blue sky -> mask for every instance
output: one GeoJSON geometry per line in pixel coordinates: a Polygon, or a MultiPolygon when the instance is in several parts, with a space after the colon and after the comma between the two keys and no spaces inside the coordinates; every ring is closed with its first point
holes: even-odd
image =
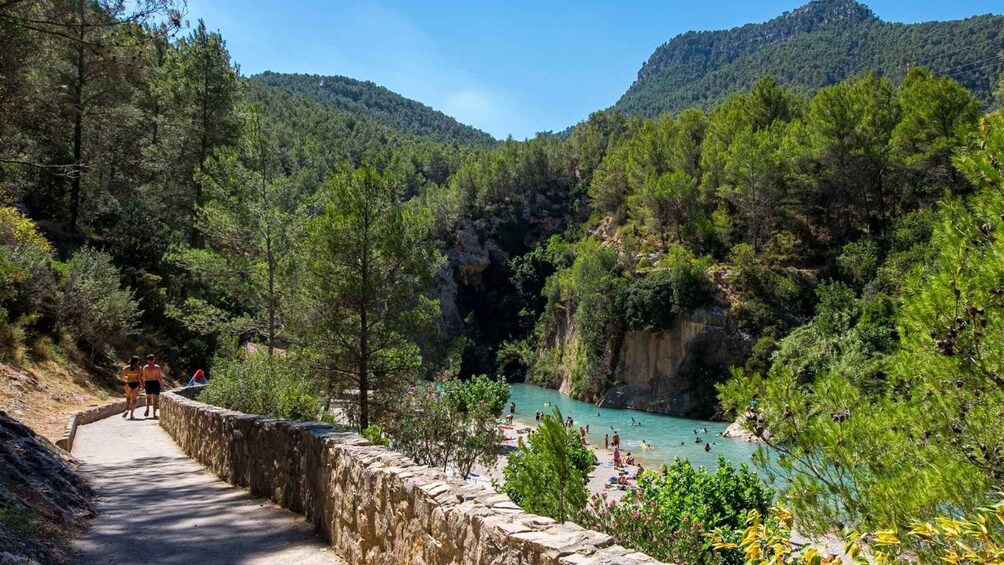
{"type": "MultiPolygon", "coordinates": [[[[633,81],[638,69],[656,47],[687,30],[721,29],[768,19],[804,4],[805,0],[630,1],[508,0],[435,1],[431,0],[188,0],[190,23],[202,17],[210,29],[221,31],[244,75],[255,74],[265,70],[340,75],[369,80],[424,103],[499,137],[525,138],[539,131],[558,131],[587,117],[590,112],[611,106],[633,81]]],[[[1004,0],[865,0],[882,20],[909,22],[960,18],[983,13],[1004,13],[1004,0]]]]}

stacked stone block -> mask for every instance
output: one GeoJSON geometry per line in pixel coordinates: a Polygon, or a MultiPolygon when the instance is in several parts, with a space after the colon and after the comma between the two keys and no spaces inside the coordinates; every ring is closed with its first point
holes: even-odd
{"type": "Polygon", "coordinates": [[[303,515],[345,560],[355,565],[651,565],[659,562],[647,556],[616,545],[610,536],[523,512],[507,497],[487,487],[448,477],[440,470],[422,466],[387,448],[373,445],[356,434],[338,432],[329,426],[311,422],[295,422],[237,413],[194,401],[198,389],[184,389],[162,395],[161,424],[187,454],[226,481],[303,515]]]}

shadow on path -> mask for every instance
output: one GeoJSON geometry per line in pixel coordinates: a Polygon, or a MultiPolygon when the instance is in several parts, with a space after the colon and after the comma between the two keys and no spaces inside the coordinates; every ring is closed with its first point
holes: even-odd
{"type": "Polygon", "coordinates": [[[182,454],[171,438],[152,419],[131,421],[116,416],[79,428],[73,455],[83,462],[82,472],[100,496],[97,507],[99,513],[87,535],[73,543],[78,564],[156,563],[192,565],[206,563],[235,564],[339,564],[343,562],[313,534],[303,518],[224,483],[182,454]]]}

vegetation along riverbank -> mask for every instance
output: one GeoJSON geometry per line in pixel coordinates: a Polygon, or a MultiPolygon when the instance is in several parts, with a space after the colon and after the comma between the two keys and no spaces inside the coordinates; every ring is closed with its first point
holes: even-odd
{"type": "MultiPolygon", "coordinates": [[[[49,458],[45,440],[21,428],[17,418],[52,437],[67,413],[105,399],[205,378],[200,401],[248,413],[337,424],[427,465],[498,489],[524,510],[611,534],[617,542],[663,561],[691,563],[836,563],[815,545],[792,544],[792,537],[848,541],[840,558],[999,563],[1004,545],[1004,427],[1004,268],[998,248],[1004,235],[1004,16],[959,14],[953,21],[890,23],[854,0],[815,0],[760,23],[682,34],[657,47],[619,100],[562,131],[502,140],[417,101],[357,78],[266,71],[244,75],[214,22],[188,21],[186,3],[170,0],[0,1],[0,408],[13,442],[49,458]],[[122,371],[128,359],[149,354],[157,361],[122,371]]],[[[14,519],[47,511],[23,496],[0,499],[0,539],[25,539],[23,554],[66,562],[61,549],[37,544],[51,519],[31,529],[14,519]]],[[[74,482],[76,514],[88,515],[87,490],[74,482]]],[[[229,8],[243,20],[252,8],[229,8]]]]}

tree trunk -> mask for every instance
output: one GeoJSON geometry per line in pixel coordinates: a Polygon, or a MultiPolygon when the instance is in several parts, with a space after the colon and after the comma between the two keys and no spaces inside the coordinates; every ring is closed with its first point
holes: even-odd
{"type": "Polygon", "coordinates": [[[268,274],[268,355],[273,357],[274,351],[276,308],[275,285],[275,261],[272,238],[270,208],[266,171],[264,139],[259,121],[257,125],[259,142],[259,155],[261,182],[262,210],[265,232],[266,258],[268,274]]]}
{"type": "MultiPolygon", "coordinates": [[[[198,161],[195,165],[196,170],[200,170],[208,155],[209,143],[209,109],[210,99],[209,84],[210,62],[208,57],[205,35],[200,39],[203,43],[203,80],[201,98],[201,125],[198,161]]],[[[195,229],[198,208],[202,205],[203,193],[202,183],[195,181],[194,187],[192,220],[190,230],[190,247],[197,248],[202,248],[202,238],[199,230],[195,229]]]]}
{"type": "Polygon", "coordinates": [[[74,121],[73,128],[73,163],[71,175],[70,200],[70,232],[76,232],[80,203],[82,168],[82,127],[83,105],[83,90],[85,82],[84,5],[83,0],[77,0],[77,11],[79,28],[77,33],[79,41],[76,46],[76,78],[72,94],[73,114],[74,121]]]}
{"type": "Polygon", "coordinates": [[[363,247],[362,251],[361,270],[362,293],[360,305],[359,365],[359,394],[360,430],[366,429],[369,425],[369,417],[368,394],[369,386],[368,377],[370,356],[369,347],[368,322],[368,308],[369,250],[369,244],[368,235],[369,223],[367,218],[364,226],[363,247]]]}
{"type": "Polygon", "coordinates": [[[368,395],[369,385],[368,380],[369,362],[368,339],[368,332],[366,328],[367,321],[366,308],[362,308],[361,324],[362,330],[360,336],[360,353],[361,351],[359,366],[359,399],[360,421],[360,430],[366,429],[369,425],[368,395]]]}
{"type": "Polygon", "coordinates": [[[333,387],[334,376],[335,372],[330,372],[328,377],[326,380],[325,405],[324,403],[323,413],[325,414],[329,413],[332,402],[333,387]]]}
{"type": "Polygon", "coordinates": [[[266,238],[266,249],[268,270],[268,353],[271,357],[274,353],[274,348],[276,320],[276,309],[274,273],[275,269],[275,265],[272,247],[271,237],[266,238]]]}

